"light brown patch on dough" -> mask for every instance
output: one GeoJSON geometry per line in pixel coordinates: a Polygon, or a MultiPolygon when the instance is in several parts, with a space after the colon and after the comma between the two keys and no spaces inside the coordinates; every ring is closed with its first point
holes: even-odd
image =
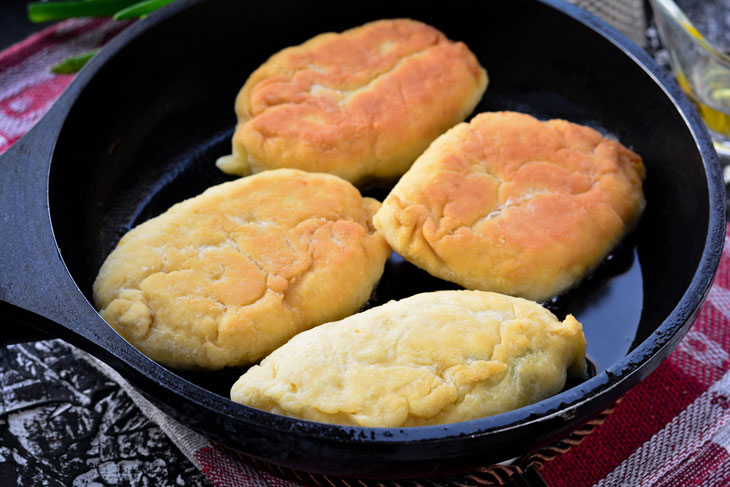
{"type": "Polygon", "coordinates": [[[580,324],[570,315],[562,322],[538,304],[518,298],[477,291],[441,291],[421,294],[359,313],[338,322],[328,323],[298,335],[241,376],[231,389],[231,400],[268,411],[321,422],[372,427],[418,426],[463,421],[500,413],[538,401],[557,393],[564,387],[567,374],[580,375],[585,373],[585,339],[580,324]]]}
{"type": "Polygon", "coordinates": [[[354,186],[335,176],[291,170],[277,170],[219,185],[172,207],[165,213],[142,224],[125,235],[103,265],[94,284],[94,299],[103,318],[131,343],[152,358],[172,367],[212,369],[243,365],[259,359],[302,330],[353,313],[365,303],[379,278],[390,251],[382,236],[371,227],[371,216],[380,203],[361,196],[354,186]]]}
{"type": "Polygon", "coordinates": [[[494,291],[541,301],[572,286],[601,261],[637,221],[644,208],[643,190],[644,168],[640,157],[617,142],[604,137],[593,129],[561,120],[541,122],[528,115],[510,112],[478,114],[469,124],[459,124],[437,139],[395,186],[373,221],[397,253],[435,276],[457,283],[467,288],[494,291]]]}
{"type": "Polygon", "coordinates": [[[339,34],[329,33],[319,35],[298,46],[285,49],[274,55],[251,75],[237,97],[235,106],[239,121],[233,140],[233,156],[220,159],[218,165],[224,172],[241,175],[273,168],[286,167],[335,174],[356,183],[367,178],[392,179],[402,174],[431,141],[450,127],[466,118],[481,98],[487,83],[486,73],[466,46],[449,40],[433,27],[408,19],[374,21],[339,34]]]}

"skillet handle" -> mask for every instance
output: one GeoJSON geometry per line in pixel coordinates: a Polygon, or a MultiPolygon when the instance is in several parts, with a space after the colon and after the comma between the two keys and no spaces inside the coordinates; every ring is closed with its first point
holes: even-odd
{"type": "Polygon", "coordinates": [[[0,340],[6,343],[14,343],[52,338],[47,332],[53,332],[54,324],[42,316],[26,309],[33,299],[41,298],[34,291],[33,281],[38,275],[39,260],[38,252],[45,254],[40,241],[46,221],[50,225],[47,207],[47,183],[48,166],[46,159],[50,156],[51,144],[43,143],[41,133],[49,131],[42,129],[47,123],[32,131],[16,143],[4,154],[0,156],[0,314],[0,340]],[[40,221],[34,220],[39,212],[42,217],[40,221]]]}
{"type": "Polygon", "coordinates": [[[168,392],[171,378],[160,373],[160,367],[129,344],[101,318],[74,280],[65,265],[55,239],[49,208],[49,182],[52,178],[51,161],[58,130],[66,116],[69,102],[78,88],[73,83],[37,125],[0,157],[0,341],[13,342],[50,337],[60,338],[92,354],[120,372],[131,383],[142,390],[159,392],[161,384],[168,392]]]}
{"type": "Polygon", "coordinates": [[[78,288],[65,266],[55,242],[48,204],[50,161],[56,134],[55,125],[60,123],[63,116],[62,110],[52,110],[29,132],[0,157],[0,317],[0,339],[13,342],[52,337],[62,338],[70,342],[80,344],[110,335],[109,330],[78,288]]]}

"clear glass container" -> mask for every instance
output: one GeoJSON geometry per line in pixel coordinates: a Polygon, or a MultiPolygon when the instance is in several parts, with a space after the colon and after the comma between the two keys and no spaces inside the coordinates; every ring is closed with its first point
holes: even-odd
{"type": "Polygon", "coordinates": [[[718,154],[725,158],[730,158],[730,0],[676,0],[650,0],[661,40],[668,51],[671,64],[681,88],[693,102],[709,130],[718,154]]]}

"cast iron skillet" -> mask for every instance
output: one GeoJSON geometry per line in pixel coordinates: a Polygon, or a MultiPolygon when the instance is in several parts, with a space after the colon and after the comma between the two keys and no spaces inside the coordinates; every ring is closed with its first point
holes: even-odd
{"type": "MultiPolygon", "coordinates": [[[[312,472],[367,477],[430,476],[502,461],[558,438],[614,402],[658,366],[686,332],[705,297],[721,254],[725,229],[724,194],[717,160],[705,129],[677,86],[639,49],[599,20],[569,5],[552,1],[413,3],[394,0],[358,2],[238,2],[182,0],[127,29],[85,68],[43,120],[0,160],[0,294],[6,334],[27,325],[74,343],[113,366],[166,413],[214,440],[246,454],[278,464],[312,472]],[[240,370],[207,375],[172,372],[141,355],[102,321],[91,304],[91,284],[104,258],[127,229],[211,185],[228,179],[213,166],[214,159],[230,150],[229,139],[234,125],[233,98],[249,73],[275,51],[326,31],[340,31],[376,18],[412,17],[436,26],[453,39],[465,41],[488,70],[492,81],[477,111],[511,109],[588,124],[617,137],[644,157],[648,175],[645,186],[648,207],[636,231],[587,284],[549,304],[559,315],[571,311],[584,323],[596,376],[537,404],[504,414],[456,424],[402,429],[353,428],[295,420],[242,406],[227,400],[227,390],[240,370]]],[[[393,258],[371,304],[447,285],[393,258]]]]}

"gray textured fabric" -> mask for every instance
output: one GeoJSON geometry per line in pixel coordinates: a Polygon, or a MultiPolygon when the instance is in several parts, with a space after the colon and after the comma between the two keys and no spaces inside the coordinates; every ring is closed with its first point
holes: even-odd
{"type": "Polygon", "coordinates": [[[567,0],[570,2],[590,12],[604,20],[625,35],[639,46],[644,47],[645,43],[646,18],[643,0],[567,0]]]}

